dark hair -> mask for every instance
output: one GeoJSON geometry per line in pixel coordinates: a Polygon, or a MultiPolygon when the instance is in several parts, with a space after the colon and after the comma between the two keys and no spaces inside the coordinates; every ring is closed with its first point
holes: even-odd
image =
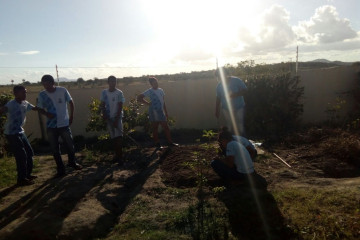
{"type": "Polygon", "coordinates": [[[13,92],[15,94],[20,91],[25,90],[25,87],[20,85],[16,85],[15,87],[14,85],[13,92]]]}
{"type": "Polygon", "coordinates": [[[159,81],[154,77],[149,77],[148,82],[149,80],[150,85],[151,83],[151,82],[155,81],[159,81]]]}
{"type": "Polygon", "coordinates": [[[117,80],[115,76],[112,75],[108,77],[108,82],[111,81],[116,81],[117,80]]]}
{"type": "Polygon", "coordinates": [[[42,84],[44,82],[49,82],[54,83],[55,82],[54,78],[50,75],[46,74],[48,75],[44,75],[41,79],[42,84]]]}
{"type": "Polygon", "coordinates": [[[219,134],[218,135],[218,140],[232,140],[233,137],[231,132],[229,131],[227,127],[222,127],[222,128],[219,134]]]}

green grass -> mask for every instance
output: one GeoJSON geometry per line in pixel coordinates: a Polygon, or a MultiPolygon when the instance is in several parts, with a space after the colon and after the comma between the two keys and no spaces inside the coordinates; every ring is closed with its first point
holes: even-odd
{"type": "MultiPolygon", "coordinates": [[[[7,157],[7,156],[0,159],[0,188],[3,188],[11,186],[15,184],[16,184],[17,179],[17,175],[15,158],[13,157],[7,157]]],[[[31,173],[35,174],[39,171],[38,166],[37,168],[39,162],[37,158],[35,156],[34,161],[33,172],[31,173]]]]}
{"type": "Polygon", "coordinates": [[[12,157],[4,157],[0,159],[0,188],[4,188],[16,184],[17,173],[16,168],[15,159],[12,157]]]}
{"type": "Polygon", "coordinates": [[[281,191],[277,191],[273,193],[275,199],[293,231],[305,239],[358,239],[360,236],[360,203],[359,192],[352,191],[348,189],[340,190],[310,189],[286,189],[281,191]]]}

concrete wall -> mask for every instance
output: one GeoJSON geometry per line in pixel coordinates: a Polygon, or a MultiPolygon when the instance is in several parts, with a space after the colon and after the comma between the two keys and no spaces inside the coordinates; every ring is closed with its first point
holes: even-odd
{"type": "MultiPolygon", "coordinates": [[[[202,129],[215,128],[217,125],[214,115],[215,103],[215,90],[217,83],[215,78],[209,79],[160,82],[160,87],[164,89],[165,93],[165,98],[169,114],[176,119],[176,128],[195,128],[202,129]]],[[[326,120],[327,116],[325,112],[329,103],[334,102],[338,95],[342,94],[347,101],[347,109],[350,110],[353,104],[353,100],[351,96],[347,96],[342,93],[352,90],[356,85],[356,73],[360,71],[360,67],[338,67],[334,68],[309,70],[300,71],[301,85],[305,87],[304,100],[303,98],[304,107],[303,122],[316,122],[326,120]]],[[[74,100],[76,108],[74,120],[72,127],[73,135],[78,135],[91,136],[96,133],[86,133],[85,128],[89,118],[88,111],[88,105],[92,97],[99,98],[102,88],[92,88],[88,89],[68,89],[74,100]]],[[[143,91],[149,87],[147,82],[124,85],[119,84],[119,88],[123,91],[127,101],[143,91]]],[[[28,114],[27,121],[25,128],[27,134],[33,133],[33,137],[41,137],[41,135],[37,113],[32,112],[28,114]]],[[[38,93],[36,92],[30,92],[27,99],[34,104],[38,93]]]]}
{"type": "Polygon", "coordinates": [[[346,101],[344,108],[341,112],[343,116],[353,109],[354,103],[354,98],[351,92],[358,84],[356,81],[358,72],[360,71],[360,66],[345,66],[341,67],[336,67],[324,69],[304,70],[299,72],[301,84],[304,88],[304,97],[303,101],[304,105],[304,112],[302,118],[305,123],[314,122],[320,122],[328,119],[329,117],[326,111],[328,107],[336,103],[336,97],[340,97],[346,101]]]}

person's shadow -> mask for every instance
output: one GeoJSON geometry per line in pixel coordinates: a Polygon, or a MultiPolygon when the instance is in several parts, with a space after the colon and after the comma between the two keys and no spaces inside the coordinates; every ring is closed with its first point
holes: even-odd
{"type": "Polygon", "coordinates": [[[261,176],[256,174],[245,183],[237,186],[231,186],[219,195],[219,199],[224,202],[224,203],[228,209],[230,226],[232,234],[241,239],[297,239],[296,235],[287,227],[283,217],[272,194],[267,191],[267,185],[266,180],[261,176]]]}

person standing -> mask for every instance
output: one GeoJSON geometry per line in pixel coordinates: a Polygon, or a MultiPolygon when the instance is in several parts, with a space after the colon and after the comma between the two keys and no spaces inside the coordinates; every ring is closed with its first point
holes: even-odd
{"type": "Polygon", "coordinates": [[[44,75],[41,80],[41,82],[45,90],[41,91],[38,97],[38,107],[44,109],[55,116],[54,118],[48,118],[46,125],[47,125],[47,134],[52,150],[57,167],[57,173],[54,177],[60,177],[66,175],[65,167],[61,155],[59,140],[60,136],[67,147],[68,161],[68,165],[76,170],[82,169],[81,165],[77,163],[75,156],[75,150],[70,126],[73,122],[74,108],[74,103],[67,89],[63,87],[55,86],[54,78],[50,75],[44,75]],[[68,105],[69,103],[70,113],[68,110],[68,105]]]}
{"type": "Polygon", "coordinates": [[[158,135],[158,129],[159,125],[161,125],[165,133],[166,138],[169,146],[180,146],[173,142],[171,136],[169,127],[167,122],[168,120],[168,114],[165,102],[165,97],[164,99],[165,94],[163,89],[159,88],[158,80],[154,77],[150,77],[149,82],[151,86],[148,90],[137,96],[137,101],[141,102],[149,106],[149,119],[152,125],[153,139],[157,148],[161,148],[161,146],[158,135]],[[144,97],[149,97],[150,101],[145,100],[144,97]]]}
{"type": "Polygon", "coordinates": [[[119,164],[123,164],[122,155],[123,128],[122,120],[123,114],[123,106],[125,99],[122,91],[117,88],[116,87],[117,80],[115,76],[108,76],[108,82],[109,88],[102,91],[100,101],[101,101],[100,106],[101,111],[103,119],[107,121],[107,127],[114,145],[114,150],[115,154],[113,160],[114,162],[118,162],[119,164]]]}
{"type": "Polygon", "coordinates": [[[245,84],[239,77],[229,76],[227,69],[221,68],[222,69],[217,69],[215,73],[218,78],[222,79],[218,84],[216,88],[216,98],[215,115],[219,122],[220,116],[220,107],[221,109],[225,120],[225,124],[228,128],[233,134],[238,135],[244,136],[245,134],[244,122],[245,108],[245,102],[243,97],[247,90],[247,88],[245,84]]]}
{"type": "MultiPolygon", "coordinates": [[[[26,113],[31,110],[37,111],[38,108],[29,103],[26,99],[26,94],[27,92],[24,86],[17,85],[13,87],[13,92],[15,99],[11,100],[2,107],[0,109],[0,114],[6,113],[7,117],[6,122],[4,126],[4,133],[9,144],[10,148],[14,155],[16,161],[17,171],[17,184],[20,186],[29,185],[35,183],[32,181],[38,177],[32,174],[33,164],[33,150],[25,134],[23,127],[25,123],[26,119],[26,113]]],[[[52,117],[52,115],[45,112],[40,112],[50,117],[52,117]]]]}

